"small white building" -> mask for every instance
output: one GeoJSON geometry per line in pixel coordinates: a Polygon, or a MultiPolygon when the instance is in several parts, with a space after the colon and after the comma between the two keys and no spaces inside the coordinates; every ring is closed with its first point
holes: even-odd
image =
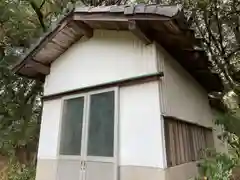
{"type": "Polygon", "coordinates": [[[21,75],[44,80],[43,111],[38,155],[37,180],[186,180],[197,175],[196,161],[200,158],[201,150],[214,145],[219,146],[212,133],[213,119],[211,108],[208,102],[208,92],[220,90],[222,86],[218,77],[213,75],[208,68],[208,61],[203,51],[195,50],[195,46],[199,45],[199,40],[195,38],[192,30],[188,29],[182,10],[177,6],[168,6],[146,5],[141,4],[134,6],[113,6],[90,8],[77,8],[60,21],[58,25],[39,42],[15,68],[16,72],[21,75]]]}

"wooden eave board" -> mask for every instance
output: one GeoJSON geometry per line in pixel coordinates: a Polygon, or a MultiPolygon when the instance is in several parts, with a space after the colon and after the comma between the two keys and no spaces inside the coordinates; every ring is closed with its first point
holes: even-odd
{"type": "MultiPolygon", "coordinates": [[[[25,64],[33,59],[40,62],[44,65],[48,66],[62,54],[73,44],[79,40],[85,34],[78,28],[83,23],[93,29],[120,30],[128,30],[130,20],[131,21],[136,21],[143,29],[145,33],[148,33],[149,37],[160,44],[187,70],[200,82],[207,91],[214,89],[210,84],[206,83],[203,79],[207,76],[214,81],[217,81],[217,86],[215,89],[221,89],[222,87],[218,77],[212,77],[207,65],[208,61],[206,55],[201,52],[195,51],[194,46],[199,44],[199,39],[194,38],[194,33],[191,29],[187,29],[182,14],[176,8],[168,7],[160,7],[155,5],[143,6],[136,6],[131,6],[91,8],[87,8],[77,9],[62,20],[58,26],[53,31],[43,38],[37,46],[15,67],[15,71],[19,74],[27,76],[30,74],[34,79],[34,75],[33,71],[38,69],[33,67],[34,70],[26,68],[25,64]],[[169,49],[177,49],[173,52],[169,51],[169,49]],[[204,71],[194,71],[199,69],[204,71]]],[[[39,76],[39,71],[34,74],[39,76]]]]}

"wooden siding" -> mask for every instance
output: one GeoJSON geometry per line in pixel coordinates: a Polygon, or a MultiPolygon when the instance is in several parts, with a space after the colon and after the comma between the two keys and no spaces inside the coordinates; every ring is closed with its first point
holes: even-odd
{"type": "Polygon", "coordinates": [[[203,152],[206,148],[209,148],[214,147],[213,136],[213,134],[212,129],[207,128],[195,125],[195,124],[188,123],[167,117],[168,118],[164,118],[165,126],[165,135],[167,158],[168,166],[174,166],[193,161],[196,161],[202,158],[203,152]]]}

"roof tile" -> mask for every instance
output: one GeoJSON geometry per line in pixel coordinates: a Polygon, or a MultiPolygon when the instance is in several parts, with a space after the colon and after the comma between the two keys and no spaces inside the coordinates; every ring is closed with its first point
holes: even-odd
{"type": "Polygon", "coordinates": [[[175,15],[179,12],[179,7],[177,6],[157,6],[156,14],[165,16],[169,17],[173,17],[175,15]]]}
{"type": "Polygon", "coordinates": [[[119,13],[122,12],[120,13],[124,12],[126,6],[124,5],[117,6],[115,5],[116,6],[111,6],[110,11],[110,12],[117,13],[115,12],[119,13]]]}
{"type": "Polygon", "coordinates": [[[145,13],[145,4],[139,4],[135,6],[134,12],[137,13],[145,13]]]}
{"type": "Polygon", "coordinates": [[[156,5],[147,5],[145,9],[145,13],[155,14],[157,9],[156,5]]]}
{"type": "Polygon", "coordinates": [[[75,12],[89,12],[89,10],[93,7],[76,7],[75,10],[75,12]]]}
{"type": "Polygon", "coordinates": [[[97,6],[99,7],[94,7],[89,10],[89,12],[109,12],[111,8],[111,6],[97,6]]]}
{"type": "Polygon", "coordinates": [[[135,7],[132,5],[130,6],[126,6],[124,10],[124,14],[127,15],[132,15],[134,12],[135,7]]]}

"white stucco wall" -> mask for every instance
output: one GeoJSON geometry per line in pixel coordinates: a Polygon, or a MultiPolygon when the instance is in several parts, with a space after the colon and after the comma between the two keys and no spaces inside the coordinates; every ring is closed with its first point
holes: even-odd
{"type": "Polygon", "coordinates": [[[211,109],[208,100],[208,94],[203,88],[188,72],[184,70],[182,66],[168,54],[165,50],[158,46],[158,51],[159,69],[162,69],[164,72],[164,76],[161,81],[162,91],[162,95],[164,107],[162,108],[165,115],[177,117],[177,118],[208,127],[212,127],[212,120],[213,118],[211,109]]]}
{"type": "Polygon", "coordinates": [[[165,152],[163,138],[163,129],[162,125],[160,112],[159,97],[158,82],[156,81],[137,85],[122,87],[120,89],[120,103],[119,132],[120,137],[119,150],[119,160],[120,165],[135,166],[144,166],[165,168],[165,152]]]}
{"type": "MultiPolygon", "coordinates": [[[[136,85],[121,87],[119,91],[119,148],[119,162],[121,166],[143,166],[165,168],[166,164],[163,128],[163,123],[161,114],[172,116],[208,127],[212,125],[212,119],[211,110],[208,104],[207,94],[203,88],[175,61],[162,49],[156,51],[155,44],[146,46],[139,40],[129,32],[105,31],[95,31],[94,37],[88,40],[83,39],[71,47],[51,65],[51,74],[47,76],[44,88],[44,95],[48,95],[70,90],[77,89],[94,85],[157,72],[157,70],[164,71],[164,77],[158,82],[152,82],[136,85]],[[158,59],[158,70],[156,64],[158,59]]],[[[58,138],[60,128],[59,124],[61,117],[61,99],[44,102],[38,158],[57,158],[58,138]]]]}
{"type": "Polygon", "coordinates": [[[116,31],[96,30],[93,37],[88,40],[84,39],[84,38],[71,47],[51,65],[51,73],[47,76],[44,89],[44,94],[47,95],[94,85],[142,75],[157,72],[155,62],[156,56],[156,52],[153,44],[146,46],[130,32],[120,31],[116,31]]]}
{"type": "MultiPolygon", "coordinates": [[[[160,113],[159,96],[158,82],[155,81],[142,84],[120,87],[119,92],[119,140],[119,164],[123,166],[143,166],[164,168],[166,166],[165,161],[165,157],[163,125],[160,113]]],[[[38,158],[43,159],[53,159],[57,158],[58,142],[58,138],[60,130],[60,126],[62,103],[61,104],[62,99],[57,100],[51,100],[44,103],[39,145],[38,158]]]]}
{"type": "Polygon", "coordinates": [[[43,106],[42,119],[41,123],[40,136],[38,154],[38,158],[45,159],[56,159],[57,157],[58,136],[60,125],[61,114],[62,106],[61,99],[56,99],[58,100],[53,100],[44,102],[43,106]]]}

